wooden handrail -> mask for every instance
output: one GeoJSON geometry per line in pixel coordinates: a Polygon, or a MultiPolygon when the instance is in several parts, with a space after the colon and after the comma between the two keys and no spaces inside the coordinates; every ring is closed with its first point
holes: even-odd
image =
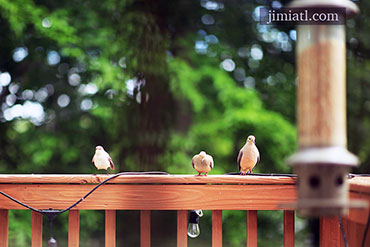
{"type": "MultiPolygon", "coordinates": [[[[285,177],[221,175],[210,175],[206,177],[202,177],[191,175],[123,175],[112,180],[100,187],[79,205],[69,212],[69,236],[68,246],[79,247],[79,210],[83,209],[98,210],[106,210],[105,227],[106,246],[115,247],[116,229],[115,224],[116,210],[141,210],[140,216],[141,226],[141,246],[150,247],[150,210],[177,210],[177,246],[187,247],[187,210],[197,209],[212,210],[212,247],[222,246],[222,210],[245,210],[247,214],[247,246],[257,246],[257,210],[284,210],[284,246],[294,246],[294,212],[283,206],[296,201],[295,177],[285,177]]],[[[18,175],[2,174],[0,178],[0,190],[29,205],[38,209],[63,209],[71,205],[83,196],[98,183],[106,179],[108,175],[18,175]]],[[[351,246],[357,246],[362,236],[369,209],[357,210],[350,210],[348,215],[343,217],[344,226],[351,246]]],[[[8,209],[26,209],[0,194],[0,240],[1,246],[7,246],[8,240],[8,209]]],[[[338,229],[338,221],[334,218],[322,218],[321,247],[333,242],[343,244],[343,240],[338,229]]],[[[356,177],[350,180],[350,198],[360,198],[370,201],[370,177],[356,177]]],[[[34,212],[32,216],[32,247],[40,247],[42,240],[42,215],[34,212]]],[[[370,235],[367,240],[370,245],[370,235]]]]}
{"type": "MultiPolygon", "coordinates": [[[[107,183],[118,184],[193,184],[275,184],[273,185],[282,184],[295,184],[295,177],[276,176],[259,176],[221,175],[196,176],[194,175],[123,175],[107,182],[107,183]]],[[[28,184],[32,183],[41,184],[94,184],[99,183],[109,177],[109,175],[64,174],[0,174],[0,184],[28,184]]]]}
{"type": "MultiPolygon", "coordinates": [[[[296,198],[294,183],[294,178],[282,177],[234,176],[214,176],[200,177],[192,175],[127,175],[111,180],[109,184],[100,187],[74,209],[110,210],[188,210],[201,208],[205,210],[273,210],[284,209],[279,204],[294,202],[296,198]]],[[[68,175],[46,175],[44,179],[40,174],[37,181],[33,175],[17,177],[17,175],[0,175],[0,190],[16,198],[21,198],[24,203],[39,209],[64,209],[71,205],[78,200],[95,186],[89,182],[99,182],[108,177],[104,175],[95,176],[91,175],[73,176],[73,182],[68,185],[68,175]]],[[[23,207],[2,196],[0,196],[0,209],[24,209],[23,207]]]]}

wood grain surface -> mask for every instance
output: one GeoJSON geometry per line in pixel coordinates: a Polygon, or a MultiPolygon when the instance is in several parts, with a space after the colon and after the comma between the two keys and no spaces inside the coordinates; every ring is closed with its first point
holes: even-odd
{"type": "MultiPolygon", "coordinates": [[[[296,201],[296,193],[294,185],[198,185],[194,184],[184,185],[173,184],[157,185],[138,185],[108,184],[100,187],[74,209],[85,209],[102,210],[106,209],[123,210],[182,210],[197,209],[201,208],[205,210],[271,210],[284,209],[278,205],[284,203],[290,203],[296,201]]],[[[0,184],[0,190],[21,201],[29,205],[38,209],[64,209],[71,205],[81,198],[94,187],[94,185],[60,184],[0,184]]],[[[26,209],[3,196],[0,196],[0,209],[26,209]]]]}
{"type": "Polygon", "coordinates": [[[150,247],[151,245],[151,211],[149,210],[144,210],[140,211],[140,246],[143,247],[150,247]]]}
{"type": "Polygon", "coordinates": [[[285,211],[284,212],[284,247],[294,247],[295,245],[295,211],[287,210],[285,211]]]}
{"type": "MultiPolygon", "coordinates": [[[[235,175],[210,175],[206,176],[186,175],[122,175],[107,182],[109,183],[134,184],[210,184],[208,183],[217,184],[295,184],[295,178],[282,176],[265,176],[249,175],[245,176],[235,175]]],[[[94,184],[99,183],[108,178],[108,175],[98,175],[76,174],[22,174],[0,174],[0,184],[10,184],[8,183],[25,184],[33,183],[42,184],[94,184]]]]}
{"type": "Polygon", "coordinates": [[[0,210],[0,246],[4,247],[8,247],[8,239],[9,219],[8,210],[0,210]]]}
{"type": "Polygon", "coordinates": [[[178,210],[177,213],[177,247],[187,247],[187,233],[188,217],[187,210],[178,210]]]}
{"type": "Polygon", "coordinates": [[[212,213],[212,247],[222,247],[222,210],[213,210],[212,213]]]}
{"type": "Polygon", "coordinates": [[[80,218],[79,210],[71,210],[69,211],[68,224],[68,247],[79,247],[79,240],[80,218]]]}
{"type": "MultiPolygon", "coordinates": [[[[33,211],[32,214],[32,247],[42,247],[42,229],[43,215],[39,213],[33,211]]],[[[49,241],[49,238],[48,239],[49,241]]]]}
{"type": "Polygon", "coordinates": [[[340,246],[340,239],[341,237],[338,217],[334,217],[330,216],[331,217],[321,217],[320,222],[320,247],[339,246],[340,246]]]}
{"type": "Polygon", "coordinates": [[[115,247],[116,245],[116,211],[114,210],[105,210],[105,247],[115,247]]]}
{"type": "Polygon", "coordinates": [[[256,247],[258,246],[257,229],[257,211],[255,210],[248,210],[246,213],[247,217],[245,218],[247,219],[246,223],[247,227],[246,226],[247,233],[247,237],[246,246],[249,247],[256,247]]]}

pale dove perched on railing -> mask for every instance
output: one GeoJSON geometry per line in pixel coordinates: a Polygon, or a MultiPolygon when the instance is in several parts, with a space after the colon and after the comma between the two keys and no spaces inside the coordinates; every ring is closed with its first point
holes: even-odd
{"type": "MultiPolygon", "coordinates": [[[[114,164],[109,154],[104,150],[102,146],[96,146],[96,150],[94,155],[92,159],[92,161],[97,169],[100,170],[100,169],[109,170],[107,169],[110,168],[113,170],[115,169],[114,164]]],[[[107,175],[108,173],[108,171],[107,170],[107,175]]]]}
{"type": "Polygon", "coordinates": [[[192,160],[192,164],[193,168],[197,171],[199,176],[201,176],[201,173],[205,173],[205,177],[209,173],[214,166],[214,162],[212,156],[208,155],[205,151],[202,151],[198,154],[193,156],[192,160]]]}
{"type": "Polygon", "coordinates": [[[260,155],[258,150],[255,144],[255,138],[253,135],[249,135],[247,139],[246,143],[241,149],[238,156],[237,161],[239,169],[241,173],[241,175],[246,175],[246,174],[249,170],[251,174],[254,167],[255,167],[260,160],[260,155]]]}

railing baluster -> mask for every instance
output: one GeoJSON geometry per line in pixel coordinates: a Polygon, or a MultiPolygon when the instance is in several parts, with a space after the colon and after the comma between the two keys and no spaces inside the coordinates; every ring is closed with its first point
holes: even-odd
{"type": "Polygon", "coordinates": [[[349,246],[360,246],[362,239],[362,237],[363,231],[359,231],[359,228],[357,223],[353,221],[345,220],[344,219],[344,223],[347,222],[347,227],[346,231],[349,244],[349,246]]]}
{"type": "Polygon", "coordinates": [[[295,243],[295,212],[292,210],[285,210],[284,213],[284,247],[294,247],[295,243]]]}
{"type": "Polygon", "coordinates": [[[0,210],[0,246],[8,247],[8,218],[9,218],[8,214],[8,210],[0,210]]]}
{"type": "Polygon", "coordinates": [[[115,247],[116,245],[116,211],[114,210],[105,210],[105,247],[115,247]]]}
{"type": "Polygon", "coordinates": [[[177,213],[177,247],[187,247],[187,210],[178,210],[177,213]]]}
{"type": "Polygon", "coordinates": [[[321,217],[320,220],[320,245],[321,247],[332,246],[340,246],[340,229],[338,217],[333,217],[335,216],[329,217],[321,217]]]}
{"type": "Polygon", "coordinates": [[[255,210],[248,210],[247,213],[247,247],[257,247],[257,211],[255,210]]]}
{"type": "Polygon", "coordinates": [[[42,220],[43,215],[34,211],[32,211],[32,247],[42,247],[42,220]]]}
{"type": "Polygon", "coordinates": [[[142,210],[140,213],[140,234],[141,242],[140,240],[141,246],[142,247],[150,247],[151,245],[151,211],[149,210],[142,210]]]}
{"type": "Polygon", "coordinates": [[[79,210],[70,210],[69,213],[69,218],[68,222],[69,226],[68,235],[68,247],[79,247],[79,228],[80,224],[79,219],[79,210]]]}
{"type": "Polygon", "coordinates": [[[212,247],[222,247],[222,210],[213,210],[212,213],[212,247]]]}

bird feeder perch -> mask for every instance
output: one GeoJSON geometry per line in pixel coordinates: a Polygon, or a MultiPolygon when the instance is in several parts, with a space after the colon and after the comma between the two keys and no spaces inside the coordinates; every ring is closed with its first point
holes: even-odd
{"type": "MultiPolygon", "coordinates": [[[[296,51],[298,78],[297,105],[299,151],[288,159],[288,163],[292,165],[294,171],[298,176],[298,182],[297,186],[298,198],[297,208],[299,213],[304,216],[342,215],[350,207],[357,205],[348,199],[348,188],[347,175],[351,167],[358,165],[358,158],[347,150],[346,125],[346,64],[345,25],[318,24],[297,25],[297,44],[296,51]]],[[[295,0],[289,7],[308,9],[333,8],[345,8],[344,14],[349,15],[358,12],[357,6],[348,0],[322,0],[318,1],[300,0],[295,0]]]]}

